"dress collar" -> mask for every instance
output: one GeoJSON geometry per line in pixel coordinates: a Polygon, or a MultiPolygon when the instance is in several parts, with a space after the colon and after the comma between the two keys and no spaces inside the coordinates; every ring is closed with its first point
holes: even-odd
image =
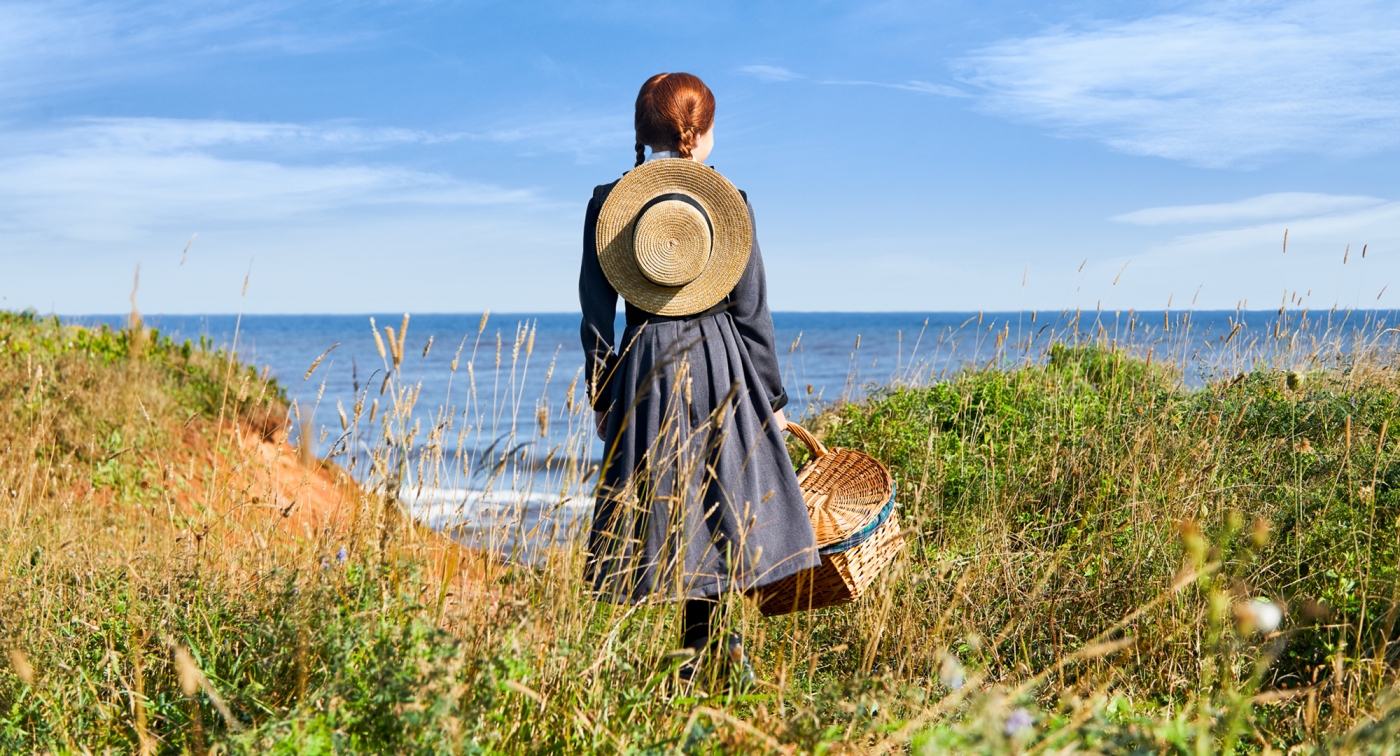
{"type": "Polygon", "coordinates": [[[658,159],[671,158],[680,158],[682,157],[679,151],[669,150],[660,150],[654,151],[647,157],[647,162],[658,159]]]}

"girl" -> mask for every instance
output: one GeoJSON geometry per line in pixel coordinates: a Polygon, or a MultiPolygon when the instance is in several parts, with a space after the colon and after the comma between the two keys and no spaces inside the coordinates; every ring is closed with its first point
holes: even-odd
{"type": "MultiPolygon", "coordinates": [[[[704,655],[720,645],[718,605],[725,593],[750,591],[819,564],[813,531],[783,438],[785,394],[778,365],[762,257],[754,239],[738,282],[717,305],[696,313],[661,316],[629,300],[625,306],[626,328],[619,342],[613,337],[619,282],[608,278],[599,259],[599,214],[618,182],[596,187],[586,212],[579,291],[583,316],[581,330],[591,400],[605,452],[589,543],[588,578],[604,600],[632,604],[654,596],[684,600],[683,646],[696,652],[680,673],[690,680],[704,655]]],[[[682,72],[648,78],[635,101],[636,165],[659,160],[703,162],[713,148],[714,96],[699,78],[682,72]]],[[[734,661],[744,661],[739,637],[725,638],[725,650],[734,661]]],[[[735,196],[739,217],[746,205],[751,230],[752,207],[735,196]]]]}

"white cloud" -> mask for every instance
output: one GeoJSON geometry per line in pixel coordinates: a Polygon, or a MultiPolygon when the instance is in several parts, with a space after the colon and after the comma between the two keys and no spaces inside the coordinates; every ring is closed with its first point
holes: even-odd
{"type": "MultiPolygon", "coordinates": [[[[580,116],[561,119],[545,119],[524,124],[504,125],[480,131],[455,135],[449,137],[506,144],[519,145],[523,155],[557,153],[573,154],[580,163],[595,162],[600,151],[634,144],[634,131],[630,113],[618,112],[604,115],[580,116]]],[[[450,138],[445,135],[439,139],[450,138]]]]}
{"type": "Polygon", "coordinates": [[[893,83],[859,80],[829,80],[821,83],[831,85],[862,86],[870,86],[916,92],[924,94],[933,94],[947,97],[962,98],[972,97],[969,93],[952,86],[939,84],[916,80],[911,80],[901,83],[893,83]]]}
{"type": "MultiPolygon", "coordinates": [[[[819,84],[842,86],[870,86],[952,97],[970,97],[971,95],[955,87],[918,80],[910,80],[896,83],[849,79],[819,80],[819,84]]],[[[750,65],[739,68],[738,72],[758,79],[767,83],[776,83],[804,79],[808,77],[785,68],[768,65],[750,65]]]]}
{"type": "Polygon", "coordinates": [[[160,119],[104,119],[90,121],[56,132],[7,135],[8,146],[0,156],[0,229],[13,233],[96,241],[138,238],[152,228],[181,223],[195,226],[215,222],[278,222],[361,207],[404,205],[466,207],[537,202],[532,192],[461,181],[447,175],[372,164],[290,164],[255,156],[250,146],[283,151],[312,144],[326,150],[429,140],[433,137],[406,130],[367,130],[344,126],[307,126],[292,124],[160,119]]]}
{"type": "Polygon", "coordinates": [[[557,301],[568,302],[575,272],[557,264],[560,249],[575,255],[578,205],[553,202],[532,189],[494,185],[377,160],[370,150],[441,139],[441,135],[398,129],[367,129],[345,124],[305,124],[155,119],[105,119],[74,122],[59,130],[0,133],[0,266],[8,272],[0,280],[7,307],[32,305],[72,312],[119,309],[134,266],[142,262],[143,307],[155,311],[231,311],[246,307],[278,311],[362,311],[401,302],[409,291],[415,309],[453,310],[464,306],[519,307],[544,288],[557,301]],[[243,302],[237,285],[252,256],[257,258],[258,297],[243,302]],[[544,271],[534,283],[512,275],[512,266],[544,271]],[[184,241],[198,231],[187,265],[179,265],[184,241]]]}
{"type": "Polygon", "coordinates": [[[1255,164],[1288,152],[1351,156],[1370,153],[1400,144],[1400,4],[1362,0],[1316,0],[1261,2],[1238,0],[1130,21],[1057,27],[1027,38],[1008,40],[974,52],[955,62],[965,81],[985,91],[982,107],[993,113],[1049,126],[1062,136],[1095,138],[1123,152],[1164,157],[1214,167],[1255,164]]]}
{"type": "Polygon", "coordinates": [[[363,30],[339,31],[320,26],[301,28],[285,17],[296,5],[273,2],[229,2],[225,0],[188,0],[178,3],[143,0],[116,2],[100,0],[8,0],[0,5],[0,108],[52,96],[56,91],[98,84],[123,76],[175,69],[200,56],[219,53],[272,50],[287,54],[314,53],[358,43],[376,36],[374,32],[363,30]]]}
{"type": "Polygon", "coordinates": [[[803,78],[801,75],[782,67],[760,64],[739,67],[738,72],[757,78],[761,81],[772,83],[788,81],[803,78]]]}
{"type": "Polygon", "coordinates": [[[1372,207],[1383,204],[1385,200],[1364,196],[1344,196],[1313,193],[1288,192],[1268,194],[1234,202],[1183,206],[1172,206],[1149,208],[1115,216],[1111,220],[1129,224],[1149,226],[1175,224],[1244,222],[1293,218],[1307,218],[1372,207]]]}
{"type": "Polygon", "coordinates": [[[1153,253],[1159,255],[1190,254],[1193,258],[1225,260],[1234,257],[1245,257],[1259,251],[1282,254],[1282,238],[1285,228],[1289,231],[1288,257],[1320,255],[1340,263],[1346,247],[1353,246],[1358,253],[1363,246],[1369,246],[1372,255],[1380,253],[1389,258],[1392,252],[1400,247],[1400,202],[1390,201],[1359,209],[1309,218],[1285,217],[1272,221],[1222,230],[1179,236],[1156,248],[1153,253]]]}
{"type": "Polygon", "coordinates": [[[6,141],[25,143],[38,148],[93,149],[161,154],[216,147],[292,147],[299,150],[345,150],[373,149],[402,144],[433,144],[458,140],[467,135],[459,133],[444,134],[401,128],[369,128],[350,123],[307,124],[200,119],[138,118],[86,118],[73,120],[49,130],[6,133],[6,141]]]}
{"type": "Polygon", "coordinates": [[[1173,292],[1181,304],[1183,294],[1203,284],[1208,307],[1230,307],[1246,300],[1252,309],[1275,307],[1282,303],[1313,308],[1395,306],[1388,283],[1400,283],[1400,260],[1394,255],[1400,248],[1400,202],[1358,198],[1353,208],[1318,212],[1321,207],[1304,208],[1305,213],[1252,222],[1241,214],[1233,219],[1242,223],[1229,228],[1167,237],[1133,257],[1133,268],[1140,271],[1127,294],[1143,300],[1173,292]],[[1285,230],[1288,238],[1287,251],[1282,247],[1285,230]],[[1383,290],[1387,296],[1377,300],[1383,290]]]}

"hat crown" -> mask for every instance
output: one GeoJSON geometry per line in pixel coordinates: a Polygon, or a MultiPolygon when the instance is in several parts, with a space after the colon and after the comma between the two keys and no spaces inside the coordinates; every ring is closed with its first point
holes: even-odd
{"type": "Polygon", "coordinates": [[[649,280],[661,286],[678,287],[686,285],[699,277],[710,261],[713,239],[710,223],[704,212],[692,198],[665,199],[648,205],[636,220],[633,239],[638,269],[649,280]]]}
{"type": "Polygon", "coordinates": [[[649,313],[665,316],[682,316],[705,311],[728,295],[746,271],[752,247],[752,224],[744,197],[732,184],[714,169],[691,160],[659,158],[630,171],[607,191],[595,225],[598,262],[608,281],[629,303],[649,313]]]}

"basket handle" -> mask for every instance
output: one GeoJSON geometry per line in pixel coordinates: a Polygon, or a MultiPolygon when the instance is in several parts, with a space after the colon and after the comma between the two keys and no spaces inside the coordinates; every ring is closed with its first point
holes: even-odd
{"type": "Polygon", "coordinates": [[[828,450],[816,437],[803,427],[793,422],[786,423],[786,430],[791,433],[818,458],[826,455],[828,450]]]}

